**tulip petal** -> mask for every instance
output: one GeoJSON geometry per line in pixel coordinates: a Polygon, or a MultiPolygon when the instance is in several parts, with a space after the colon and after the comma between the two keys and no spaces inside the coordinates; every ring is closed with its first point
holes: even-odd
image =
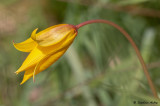
{"type": "Polygon", "coordinates": [[[69,35],[73,35],[75,32],[76,31],[73,27],[73,26],[67,24],[63,24],[61,25],[60,25],[54,28],[50,29],[47,30],[49,31],[43,31],[40,33],[36,34],[36,40],[40,46],[47,47],[45,46],[50,46],[56,44],[60,42],[64,39],[68,37],[69,35]]]}
{"type": "MultiPolygon", "coordinates": [[[[34,49],[37,44],[32,38],[28,38],[28,39],[20,43],[15,43],[13,42],[14,47],[18,50],[24,52],[29,52],[34,49]]],[[[36,31],[39,29],[37,28],[32,32],[31,36],[32,36],[36,35],[36,31]]]]}
{"type": "Polygon", "coordinates": [[[45,59],[45,62],[42,64],[41,65],[38,72],[40,72],[46,69],[59,59],[66,51],[68,49],[63,49],[65,50],[59,51],[59,52],[52,55],[45,59]]]}
{"type": "Polygon", "coordinates": [[[25,71],[23,79],[21,83],[19,84],[21,85],[27,81],[28,79],[32,77],[34,68],[33,66],[32,68],[26,71],[25,71]]]}
{"type": "Polygon", "coordinates": [[[38,29],[37,27],[33,32],[32,31],[31,38],[34,40],[36,40],[36,33],[38,29]]]}
{"type": "Polygon", "coordinates": [[[21,66],[16,72],[18,75],[18,73],[28,69],[31,67],[36,65],[45,55],[40,49],[37,48],[39,47],[35,47],[35,49],[33,49],[25,60],[21,66]]]}
{"type": "Polygon", "coordinates": [[[39,70],[40,62],[35,66],[33,73],[33,82],[35,82],[35,73],[39,70]]]}
{"type": "Polygon", "coordinates": [[[68,24],[57,24],[59,25],[55,25],[48,28],[44,30],[43,30],[36,34],[36,37],[38,37],[43,34],[55,28],[61,26],[66,25],[68,24]]]}
{"type": "Polygon", "coordinates": [[[22,85],[24,83],[33,76],[35,70],[35,75],[46,69],[56,61],[65,53],[66,49],[64,50],[63,50],[59,52],[52,55],[48,55],[44,58],[43,58],[39,64],[37,65],[37,69],[36,67],[33,67],[29,69],[26,71],[25,72],[23,79],[21,83],[22,85]],[[36,70],[34,69],[36,68],[36,70]]]}
{"type": "Polygon", "coordinates": [[[51,53],[47,55],[41,60],[40,61],[36,66],[33,73],[33,81],[35,81],[35,75],[38,71],[38,73],[44,70],[54,63],[56,61],[64,54],[68,47],[66,48],[65,48],[59,51],[55,52],[52,53],[51,51],[51,53]]]}
{"type": "Polygon", "coordinates": [[[63,33],[62,31],[61,33],[63,36],[60,36],[56,38],[49,37],[42,41],[38,42],[39,45],[44,47],[54,45],[59,43],[63,40],[67,38],[69,35],[73,35],[74,30],[70,31],[68,31],[67,33],[67,31],[63,33]],[[65,35],[66,36],[64,36],[64,35],[65,35]]]}
{"type": "Polygon", "coordinates": [[[15,43],[13,42],[14,47],[18,50],[24,52],[29,52],[34,49],[37,44],[33,39],[29,38],[28,39],[20,43],[15,43]]]}
{"type": "MultiPolygon", "coordinates": [[[[58,24],[60,25],[55,25],[48,28],[44,30],[39,32],[40,33],[35,34],[31,34],[31,38],[36,41],[36,38],[41,35],[48,32],[49,31],[55,28],[56,27],[62,26],[63,25],[67,25],[65,24],[58,24]]],[[[37,28],[33,31],[33,32],[37,33],[35,32],[39,29],[37,28]]]]}

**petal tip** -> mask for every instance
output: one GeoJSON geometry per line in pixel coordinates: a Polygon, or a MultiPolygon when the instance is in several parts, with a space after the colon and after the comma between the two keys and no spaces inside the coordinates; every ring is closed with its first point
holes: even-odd
{"type": "Polygon", "coordinates": [[[23,79],[21,83],[20,84],[20,85],[24,84],[27,80],[25,80],[23,79]]]}
{"type": "Polygon", "coordinates": [[[33,74],[33,83],[35,83],[35,76],[33,74]]]}
{"type": "Polygon", "coordinates": [[[15,75],[18,75],[18,72],[17,71],[13,73],[17,74],[15,75]]]}
{"type": "Polygon", "coordinates": [[[21,82],[20,85],[21,85],[25,82],[21,82]]]}
{"type": "Polygon", "coordinates": [[[16,48],[15,45],[15,41],[13,39],[12,43],[15,48],[16,48]]]}
{"type": "Polygon", "coordinates": [[[32,31],[31,38],[34,40],[36,40],[36,33],[38,29],[37,27],[33,32],[32,31]]]}
{"type": "Polygon", "coordinates": [[[33,83],[35,83],[35,79],[33,79],[33,83]]]}

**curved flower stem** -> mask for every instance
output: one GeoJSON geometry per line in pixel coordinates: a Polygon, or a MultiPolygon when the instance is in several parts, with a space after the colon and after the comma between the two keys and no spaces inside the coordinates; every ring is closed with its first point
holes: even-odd
{"type": "Polygon", "coordinates": [[[108,24],[114,27],[120,31],[128,40],[131,44],[135,51],[142,66],[146,77],[147,79],[152,92],[155,98],[158,98],[158,96],[155,88],[152,81],[148,71],[145,63],[142,57],[138,48],[133,40],[127,32],[122,28],[116,24],[112,22],[107,20],[97,19],[95,20],[91,20],[81,23],[77,25],[76,26],[77,29],[79,29],[79,28],[88,24],[97,23],[103,23],[108,24]]]}

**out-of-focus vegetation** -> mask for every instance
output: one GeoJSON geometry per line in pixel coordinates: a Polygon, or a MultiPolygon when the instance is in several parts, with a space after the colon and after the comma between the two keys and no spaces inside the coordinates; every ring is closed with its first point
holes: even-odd
{"type": "MultiPolygon", "coordinates": [[[[143,72],[142,68],[134,51],[130,44],[122,34],[114,28],[103,24],[94,24],[85,26],[79,30],[79,33],[74,42],[67,52],[54,64],[46,70],[37,75],[35,84],[31,79],[21,86],[19,85],[23,77],[23,73],[16,75],[14,73],[21,65],[28,53],[23,53],[16,50],[12,45],[12,41],[20,42],[29,37],[31,33],[35,28],[39,28],[39,31],[53,25],[62,23],[75,24],[75,25],[91,19],[106,19],[112,21],[121,26],[130,34],[140,49],[142,55],[148,67],[152,79],[159,94],[160,90],[160,0],[0,0],[0,106],[138,106],[142,104],[135,105],[133,101],[149,101],[147,102],[155,101],[143,72]]],[[[157,102],[160,106],[160,101],[157,102]]],[[[151,106],[152,104],[147,105],[151,106]]]]}

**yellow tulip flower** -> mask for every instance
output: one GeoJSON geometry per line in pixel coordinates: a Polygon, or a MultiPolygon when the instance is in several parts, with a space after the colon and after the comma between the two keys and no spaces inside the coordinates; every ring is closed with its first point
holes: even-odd
{"type": "Polygon", "coordinates": [[[34,76],[47,68],[51,65],[63,55],[66,51],[70,45],[73,41],[77,34],[77,30],[75,26],[74,25],[64,24],[60,24],[48,28],[36,34],[36,31],[39,29],[36,29],[32,32],[31,37],[26,40],[23,42],[19,43],[15,43],[13,42],[14,47],[18,50],[24,52],[30,52],[29,54],[21,66],[15,73],[17,73],[17,74],[23,71],[25,71],[23,79],[21,83],[22,84],[28,80],[29,78],[33,77],[33,81],[34,80],[34,76]]]}
{"type": "Polygon", "coordinates": [[[127,39],[131,44],[135,51],[140,62],[142,66],[147,79],[150,87],[155,98],[158,98],[156,89],[155,88],[149,74],[145,63],[140,53],[138,48],[133,40],[127,32],[122,28],[116,24],[108,20],[96,19],[97,20],[92,20],[86,21],[77,25],[62,24],[53,26],[42,31],[36,34],[36,31],[39,29],[35,29],[32,33],[30,38],[23,42],[15,44],[14,42],[13,44],[15,47],[17,49],[24,52],[31,52],[23,63],[21,67],[16,71],[17,75],[19,72],[25,71],[24,78],[23,76],[23,81],[20,83],[22,84],[28,80],[29,78],[33,77],[33,82],[34,80],[34,76],[47,68],[62,56],[68,48],[73,41],[77,34],[77,30],[82,27],[89,24],[96,23],[101,23],[108,24],[114,27],[120,31],[127,39]]]}

